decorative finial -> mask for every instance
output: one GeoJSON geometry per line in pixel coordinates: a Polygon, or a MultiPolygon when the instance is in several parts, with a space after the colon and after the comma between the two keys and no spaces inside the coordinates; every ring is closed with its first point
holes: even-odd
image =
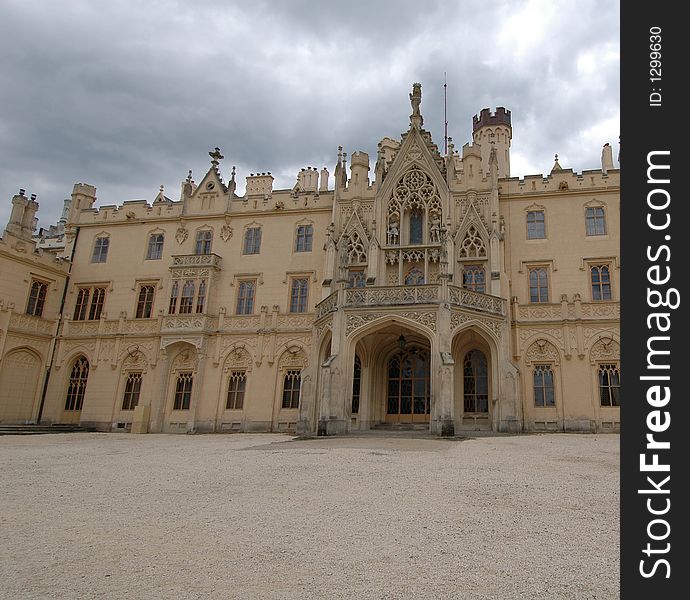
{"type": "Polygon", "coordinates": [[[221,153],[219,148],[217,146],[213,152],[209,152],[209,156],[213,159],[211,163],[213,167],[217,167],[219,163],[219,161],[223,159],[224,157],[221,153]]]}
{"type": "Polygon", "coordinates": [[[159,190],[160,194],[163,194],[164,192],[164,186],[165,185],[161,184],[159,190]]]}
{"type": "Polygon", "coordinates": [[[236,166],[233,165],[231,175],[231,181],[235,181],[236,171],[236,166]]]}
{"type": "Polygon", "coordinates": [[[558,162],[559,156],[558,158],[558,154],[555,154],[555,161],[558,162]]]}
{"type": "Polygon", "coordinates": [[[190,170],[189,169],[188,174],[186,181],[189,183],[193,182],[192,181],[192,170],[190,170]]]}

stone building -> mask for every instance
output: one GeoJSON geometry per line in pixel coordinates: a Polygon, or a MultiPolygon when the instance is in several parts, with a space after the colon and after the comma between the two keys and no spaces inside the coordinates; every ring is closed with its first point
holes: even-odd
{"type": "Polygon", "coordinates": [[[221,173],[219,148],[210,153],[212,165],[198,185],[188,175],[176,202],[161,188],[155,199],[95,208],[96,189],[76,183],[61,226],[35,247],[26,231],[34,209],[29,202],[25,219],[14,211],[0,247],[2,287],[0,388],[4,421],[37,420],[43,387],[42,422],[69,423],[140,432],[275,431],[334,434],[375,427],[416,426],[444,436],[469,431],[599,431],[620,427],[619,251],[620,179],[608,144],[603,147],[600,169],[577,173],[556,163],[548,176],[510,177],[511,113],[503,108],[482,110],[473,120],[473,142],[442,154],[423,125],[420,84],[413,85],[409,128],[399,139],[382,138],[373,168],[367,153],[339,151],[334,171],[302,168],[292,189],[275,190],[271,173],[250,174],[243,197],[236,194],[235,168],[226,183],[221,173]],[[35,316],[34,281],[46,281],[43,315],[35,316]]]}

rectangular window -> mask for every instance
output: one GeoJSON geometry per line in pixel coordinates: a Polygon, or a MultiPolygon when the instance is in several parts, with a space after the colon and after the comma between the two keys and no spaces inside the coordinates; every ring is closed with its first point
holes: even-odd
{"type": "Polygon", "coordinates": [[[352,288],[360,288],[365,287],[366,279],[363,269],[348,269],[348,280],[347,287],[352,288]]]}
{"type": "Polygon", "coordinates": [[[123,397],[122,410],[134,410],[138,404],[142,381],[142,372],[132,372],[134,373],[129,373],[125,384],[125,388],[123,397]]]}
{"type": "Polygon", "coordinates": [[[199,314],[203,313],[205,305],[206,291],[206,280],[201,280],[199,284],[196,303],[196,313],[199,314]]]}
{"type": "Polygon", "coordinates": [[[100,319],[101,313],[103,308],[106,290],[106,287],[95,287],[91,288],[79,288],[75,308],[73,320],[96,320],[100,319]]]}
{"type": "Polygon", "coordinates": [[[554,381],[553,372],[550,365],[535,365],[533,375],[534,401],[536,407],[551,407],[555,406],[554,386],[554,381]]]}
{"type": "Polygon", "coordinates": [[[312,249],[313,229],[312,225],[301,225],[297,227],[296,244],[295,252],[310,252],[312,249]]]}
{"type": "Polygon", "coordinates": [[[246,373],[243,371],[233,371],[229,377],[227,398],[226,405],[226,409],[231,410],[243,409],[246,381],[246,373]]]}
{"type": "Polygon", "coordinates": [[[308,294],[308,279],[304,278],[297,279],[293,279],[291,285],[290,308],[290,312],[295,313],[299,313],[306,312],[307,308],[308,294]]]}
{"type": "Polygon", "coordinates": [[[467,265],[463,268],[462,279],[463,288],[481,293],[485,293],[486,288],[485,285],[485,272],[483,267],[476,265],[467,265]]]}
{"type": "Polygon", "coordinates": [[[586,236],[605,235],[606,233],[605,211],[603,207],[588,207],[586,210],[586,236]]]}
{"type": "Polygon", "coordinates": [[[151,318],[155,289],[155,285],[140,285],[135,318],[151,318]]]}
{"type": "Polygon", "coordinates": [[[188,410],[190,406],[193,380],[193,372],[180,372],[177,377],[173,409],[176,410],[188,410]]]}
{"type": "Polygon", "coordinates": [[[531,303],[548,303],[548,280],[547,269],[543,267],[529,269],[529,298],[531,303]]]}
{"type": "Polygon", "coordinates": [[[601,406],[620,406],[620,368],[615,364],[600,364],[598,371],[600,398],[601,406]]]}
{"type": "Polygon", "coordinates": [[[409,244],[423,244],[423,213],[417,210],[413,210],[409,215],[409,244]]]}
{"type": "Polygon", "coordinates": [[[47,282],[32,280],[29,298],[27,305],[26,314],[37,317],[41,317],[43,312],[48,286],[47,282]]]}
{"type": "Polygon", "coordinates": [[[527,239],[542,239],[546,237],[545,232],[545,216],[544,211],[527,211],[527,239]]]}
{"type": "Polygon", "coordinates": [[[105,237],[100,237],[95,240],[91,263],[105,263],[107,259],[108,250],[109,246],[109,238],[105,237]]]}
{"type": "Polygon", "coordinates": [[[172,286],[171,291],[168,314],[175,314],[177,307],[177,302],[179,294],[179,282],[175,281],[172,286]]]}
{"type": "Polygon", "coordinates": [[[590,269],[592,296],[592,301],[612,300],[610,274],[609,265],[592,265],[590,269]]]}
{"type": "Polygon", "coordinates": [[[149,237],[146,259],[149,260],[158,260],[162,258],[164,241],[164,234],[151,234],[149,237]]]}
{"type": "Polygon", "coordinates": [[[282,408],[287,409],[295,409],[299,407],[299,397],[301,382],[301,371],[297,370],[288,370],[284,377],[282,404],[282,408]]]}
{"type": "Polygon", "coordinates": [[[259,254],[261,242],[261,228],[257,227],[253,227],[246,230],[245,235],[243,249],[243,254],[248,255],[255,254],[259,254]]]}
{"type": "Polygon", "coordinates": [[[253,314],[254,299],[255,293],[255,281],[241,281],[239,284],[236,310],[236,314],[241,315],[248,315],[253,314]]]}
{"type": "Polygon", "coordinates": [[[207,255],[211,253],[212,237],[212,232],[207,230],[197,231],[195,250],[195,255],[207,255]]]}

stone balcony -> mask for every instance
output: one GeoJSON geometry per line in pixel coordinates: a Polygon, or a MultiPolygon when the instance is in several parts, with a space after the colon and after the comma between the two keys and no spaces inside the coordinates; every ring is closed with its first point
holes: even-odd
{"type": "Polygon", "coordinates": [[[415,286],[390,286],[355,288],[349,288],[336,291],[317,305],[315,319],[318,320],[339,308],[391,307],[447,303],[453,306],[480,312],[496,316],[505,316],[507,303],[505,299],[460,288],[456,286],[440,284],[427,284],[415,286]]]}
{"type": "Polygon", "coordinates": [[[214,254],[195,255],[176,255],[172,256],[172,263],[171,268],[202,267],[220,268],[221,256],[214,254]]]}

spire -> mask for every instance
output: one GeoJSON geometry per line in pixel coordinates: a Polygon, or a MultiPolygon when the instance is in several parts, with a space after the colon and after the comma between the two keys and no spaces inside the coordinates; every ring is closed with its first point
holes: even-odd
{"type": "Polygon", "coordinates": [[[423,124],[423,118],[420,112],[421,96],[421,83],[414,83],[412,92],[409,96],[412,108],[412,113],[410,116],[410,124],[412,128],[420,129],[423,124]]]}

